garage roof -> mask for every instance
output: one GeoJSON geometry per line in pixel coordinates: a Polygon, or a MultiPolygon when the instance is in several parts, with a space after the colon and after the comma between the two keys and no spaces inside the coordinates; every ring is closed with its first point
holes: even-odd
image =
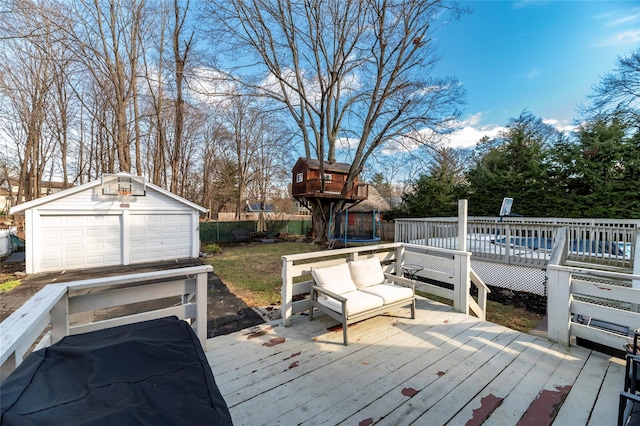
{"type": "MultiPolygon", "coordinates": [[[[53,194],[40,198],[13,206],[10,210],[9,214],[14,214],[22,212],[77,193],[93,188],[102,184],[102,179],[97,179],[97,180],[53,194]]],[[[207,213],[208,209],[191,202],[169,191],[146,181],[146,187],[156,191],[164,195],[188,206],[203,213],[207,213]]],[[[118,175],[125,176],[131,176],[129,173],[118,173],[118,175]]]]}

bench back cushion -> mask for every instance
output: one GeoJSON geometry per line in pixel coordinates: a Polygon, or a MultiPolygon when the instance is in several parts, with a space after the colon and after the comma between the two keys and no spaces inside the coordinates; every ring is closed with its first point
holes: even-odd
{"type": "Polygon", "coordinates": [[[353,261],[349,262],[349,267],[352,279],[358,289],[360,289],[379,284],[385,282],[385,278],[379,258],[375,257],[366,259],[353,261]]]}
{"type": "Polygon", "coordinates": [[[321,268],[314,268],[312,271],[312,275],[316,284],[317,285],[327,290],[340,295],[346,293],[357,290],[357,288],[351,277],[349,267],[347,263],[334,266],[321,268]]]}

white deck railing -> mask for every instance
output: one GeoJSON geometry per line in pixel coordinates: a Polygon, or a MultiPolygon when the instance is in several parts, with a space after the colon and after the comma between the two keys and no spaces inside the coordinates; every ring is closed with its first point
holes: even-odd
{"type": "Polygon", "coordinates": [[[473,272],[470,265],[470,253],[461,251],[401,243],[391,243],[317,252],[283,256],[282,279],[282,319],[285,326],[290,325],[292,316],[311,309],[311,303],[308,297],[312,285],[311,272],[312,268],[317,268],[331,266],[361,258],[378,257],[383,265],[385,272],[402,275],[404,270],[400,266],[409,264],[418,265],[422,268],[414,276],[450,285],[444,287],[417,280],[415,289],[453,300],[455,310],[468,314],[472,310],[480,319],[485,319],[488,288],[484,284],[473,272]],[[478,287],[478,302],[471,297],[470,289],[472,284],[478,287]]]}
{"type": "Polygon", "coordinates": [[[206,343],[207,333],[207,275],[213,268],[208,265],[199,266],[55,284],[48,284],[0,324],[0,381],[4,380],[23,360],[31,351],[49,346],[67,335],[80,333],[174,315],[181,319],[190,319],[198,337],[204,347],[206,343]],[[93,321],[93,312],[102,309],[167,298],[174,297],[180,301],[170,306],[131,314],[112,317],[101,321],[93,321]]]}
{"type": "Polygon", "coordinates": [[[622,350],[624,345],[629,342],[634,331],[640,329],[640,275],[636,275],[618,272],[583,268],[572,266],[566,266],[568,238],[566,230],[562,229],[558,234],[554,254],[547,267],[548,291],[547,311],[548,315],[548,336],[550,340],[569,345],[572,337],[577,337],[617,349],[622,350]]]}
{"type": "MultiPolygon", "coordinates": [[[[569,231],[569,243],[566,248],[568,261],[579,263],[591,263],[623,270],[632,270],[635,253],[635,246],[640,225],[640,220],[594,219],[543,218],[508,217],[468,217],[467,222],[467,249],[472,252],[474,259],[479,259],[505,263],[545,267],[551,255],[553,241],[559,228],[567,227],[569,231]]],[[[412,243],[451,249],[458,249],[458,217],[449,218],[395,219],[395,241],[412,243]]]]}

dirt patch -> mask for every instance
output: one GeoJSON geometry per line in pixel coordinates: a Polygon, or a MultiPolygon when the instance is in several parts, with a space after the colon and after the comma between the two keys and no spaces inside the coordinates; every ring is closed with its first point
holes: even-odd
{"type": "Polygon", "coordinates": [[[20,279],[25,270],[25,266],[24,262],[5,262],[9,256],[5,256],[0,259],[0,283],[4,283],[6,282],[20,279]]]}
{"type": "Polygon", "coordinates": [[[489,286],[491,292],[486,299],[503,304],[525,309],[525,310],[542,315],[546,315],[547,300],[546,297],[531,293],[519,291],[515,291],[499,287],[489,286]]]}

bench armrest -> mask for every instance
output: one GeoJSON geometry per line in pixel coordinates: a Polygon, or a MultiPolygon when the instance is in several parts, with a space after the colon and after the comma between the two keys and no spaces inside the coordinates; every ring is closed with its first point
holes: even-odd
{"type": "Polygon", "coordinates": [[[318,286],[313,285],[312,287],[312,291],[331,297],[339,301],[339,302],[343,302],[347,300],[346,298],[342,296],[318,286]]]}
{"type": "Polygon", "coordinates": [[[384,273],[385,278],[386,278],[396,284],[411,288],[415,293],[415,281],[410,279],[408,279],[403,277],[388,273],[384,273]]]}

